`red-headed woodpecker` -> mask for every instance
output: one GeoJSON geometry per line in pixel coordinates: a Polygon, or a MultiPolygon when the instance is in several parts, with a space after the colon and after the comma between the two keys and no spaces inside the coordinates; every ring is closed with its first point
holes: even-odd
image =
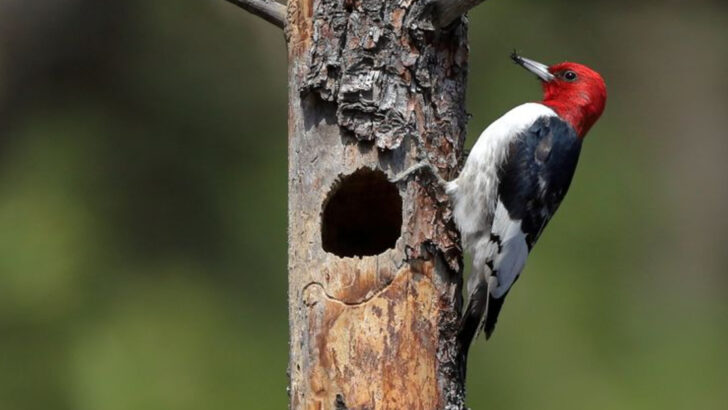
{"type": "MultiPolygon", "coordinates": [[[[458,177],[450,182],[441,181],[452,202],[454,220],[461,233],[465,250],[473,255],[473,269],[467,284],[469,300],[461,322],[460,338],[463,343],[470,343],[482,328],[487,338],[491,336],[506,296],[524,268],[527,256],[566,194],[576,167],[583,139],[588,131],[601,115],[606,103],[606,85],[600,74],[583,65],[569,62],[548,66],[520,56],[514,52],[511,56],[514,62],[536,75],[543,82],[544,100],[517,106],[486,128],[475,143],[458,177]]],[[[429,163],[422,163],[404,172],[404,176],[418,169],[429,169],[437,178],[437,173],[429,163]]]]}

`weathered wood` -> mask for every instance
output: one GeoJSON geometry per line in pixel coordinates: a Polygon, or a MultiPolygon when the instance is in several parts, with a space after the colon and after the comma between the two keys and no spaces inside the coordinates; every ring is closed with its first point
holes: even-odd
{"type": "Polygon", "coordinates": [[[434,29],[431,3],[417,0],[289,0],[286,32],[289,54],[289,245],[290,405],[292,409],[459,409],[464,408],[463,365],[456,337],[461,298],[462,253],[444,193],[426,187],[427,177],[391,186],[387,179],[427,156],[447,179],[455,174],[463,148],[466,117],[464,102],[468,50],[465,24],[455,23],[445,31],[434,29]],[[390,236],[392,224],[397,224],[394,237],[390,236]]]}

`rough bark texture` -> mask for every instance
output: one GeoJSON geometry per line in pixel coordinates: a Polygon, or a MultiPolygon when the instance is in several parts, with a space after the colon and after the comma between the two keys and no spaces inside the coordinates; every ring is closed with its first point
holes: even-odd
{"type": "MultiPolygon", "coordinates": [[[[426,156],[447,179],[455,174],[463,148],[465,123],[464,98],[468,50],[464,23],[455,23],[445,31],[436,30],[431,23],[431,4],[416,0],[289,0],[286,34],[289,50],[289,234],[290,399],[291,409],[463,409],[463,366],[456,340],[459,313],[462,263],[458,234],[454,227],[444,194],[425,187],[429,181],[424,175],[396,186],[402,202],[401,235],[391,247],[372,256],[342,257],[326,251],[322,238],[323,210],[334,192],[347,182],[347,176],[361,170],[378,170],[391,177],[426,156]]],[[[377,191],[350,200],[351,219],[371,218],[372,224],[382,224],[378,214],[369,214],[360,201],[377,197],[377,191]]],[[[386,181],[382,173],[364,171],[364,177],[386,181]]]]}

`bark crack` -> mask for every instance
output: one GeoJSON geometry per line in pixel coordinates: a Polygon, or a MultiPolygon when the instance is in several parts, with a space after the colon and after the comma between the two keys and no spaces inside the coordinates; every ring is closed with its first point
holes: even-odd
{"type": "Polygon", "coordinates": [[[394,278],[386,283],[384,283],[383,287],[372,294],[359,301],[355,302],[349,302],[338,298],[328,293],[325,288],[324,284],[318,281],[312,281],[305,285],[302,290],[302,294],[305,295],[307,290],[312,287],[319,287],[326,298],[328,300],[335,303],[350,307],[362,306],[369,302],[388,290],[389,288],[395,280],[394,278]]]}

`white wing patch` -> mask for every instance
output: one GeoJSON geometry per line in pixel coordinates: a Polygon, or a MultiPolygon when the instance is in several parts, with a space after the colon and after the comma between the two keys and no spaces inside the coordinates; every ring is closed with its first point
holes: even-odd
{"type": "Polygon", "coordinates": [[[498,201],[492,228],[492,234],[499,236],[501,245],[499,251],[496,250],[496,255],[492,261],[493,267],[497,280],[497,287],[490,289],[491,295],[495,298],[500,298],[508,291],[522,271],[524,267],[529,252],[525,236],[521,229],[521,220],[511,220],[507,211],[502,202],[498,201]]]}

